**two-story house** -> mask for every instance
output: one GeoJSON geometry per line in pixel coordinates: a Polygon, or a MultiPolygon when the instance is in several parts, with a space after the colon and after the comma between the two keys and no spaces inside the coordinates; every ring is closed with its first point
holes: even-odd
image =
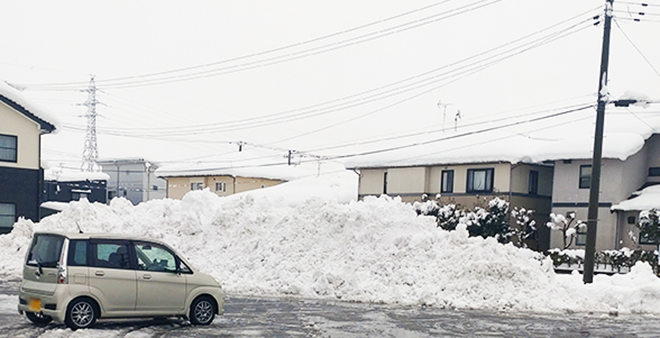
{"type": "Polygon", "coordinates": [[[207,189],[219,196],[226,196],[252,190],[270,187],[298,178],[309,176],[310,172],[295,166],[281,165],[273,165],[261,166],[257,165],[243,166],[232,166],[228,163],[206,163],[202,164],[188,164],[172,165],[160,168],[156,171],[157,175],[167,180],[167,198],[182,199],[184,195],[193,190],[207,189]]]}
{"type": "Polygon", "coordinates": [[[43,184],[43,170],[41,166],[41,136],[55,131],[58,123],[55,119],[29,102],[17,91],[4,83],[0,83],[0,233],[9,232],[19,217],[23,217],[35,221],[39,221],[39,207],[41,200],[43,184]]]}
{"type": "Polygon", "coordinates": [[[108,175],[109,179],[107,183],[107,200],[109,201],[116,197],[122,197],[127,199],[135,205],[154,199],[161,199],[166,197],[166,181],[155,174],[156,170],[160,167],[158,163],[141,158],[127,158],[125,159],[104,159],[97,162],[102,168],[102,172],[108,175]]]}
{"type": "MultiPolygon", "coordinates": [[[[643,189],[660,183],[660,134],[618,133],[610,133],[605,136],[601,169],[601,182],[600,186],[596,250],[607,250],[625,247],[634,248],[635,244],[628,234],[632,232],[636,242],[640,242],[647,249],[652,249],[639,234],[635,225],[638,220],[639,212],[653,207],[660,208],[660,200],[653,202],[651,191],[658,187],[649,188],[642,204],[636,199],[643,189]]],[[[586,221],[591,180],[591,140],[580,140],[572,139],[555,148],[563,148],[564,158],[554,160],[554,174],[552,206],[552,212],[556,214],[565,214],[575,211],[576,219],[586,221]]],[[[586,228],[581,228],[571,248],[584,248],[586,241],[586,228]]],[[[551,238],[551,247],[560,247],[562,242],[561,234],[557,232],[551,238]]]]}
{"type": "MultiPolygon", "coordinates": [[[[537,224],[545,224],[551,211],[553,179],[553,166],[540,162],[532,162],[528,155],[529,146],[535,144],[521,137],[515,137],[467,149],[463,146],[449,149],[429,146],[406,152],[388,154],[384,157],[365,157],[352,160],[347,163],[348,168],[359,171],[358,197],[361,199],[369,195],[388,195],[401,197],[404,202],[420,201],[425,196],[436,198],[445,203],[451,203],[471,208],[484,202],[484,198],[498,197],[510,202],[510,208],[522,208],[535,211],[534,218],[537,224]]],[[[540,226],[539,233],[539,250],[548,249],[549,241],[549,229],[540,226]]]]}

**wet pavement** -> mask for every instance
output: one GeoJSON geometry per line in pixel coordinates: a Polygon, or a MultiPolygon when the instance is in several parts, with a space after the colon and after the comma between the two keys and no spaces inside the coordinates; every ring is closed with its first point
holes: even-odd
{"type": "Polygon", "coordinates": [[[294,298],[249,297],[233,295],[226,296],[225,314],[216,318],[212,325],[204,327],[193,326],[185,320],[174,318],[157,320],[149,319],[110,320],[98,322],[93,329],[81,330],[74,333],[62,324],[51,323],[45,327],[36,327],[16,311],[18,280],[0,279],[0,335],[11,337],[121,337],[141,338],[148,337],[406,337],[414,338],[423,337],[660,337],[660,317],[639,315],[612,316],[605,314],[536,314],[504,313],[488,311],[463,311],[416,307],[408,307],[294,298]]]}

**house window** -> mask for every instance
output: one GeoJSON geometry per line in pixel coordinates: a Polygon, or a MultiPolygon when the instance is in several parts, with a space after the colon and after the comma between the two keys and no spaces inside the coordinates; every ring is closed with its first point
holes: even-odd
{"type": "Polygon", "coordinates": [[[216,182],[215,187],[215,191],[218,192],[226,192],[226,182],[216,182]]]}
{"type": "Polygon", "coordinates": [[[582,246],[586,245],[587,232],[587,228],[586,224],[582,224],[584,225],[578,225],[576,230],[576,245],[582,246]]]}
{"type": "Polygon", "coordinates": [[[493,188],[493,180],[494,168],[485,168],[483,169],[468,169],[467,174],[467,193],[488,192],[492,192],[493,188]]]}
{"type": "Polygon", "coordinates": [[[454,180],[454,170],[443,170],[441,173],[441,193],[451,193],[453,192],[454,180]]]}
{"type": "Polygon", "coordinates": [[[627,224],[633,225],[636,224],[636,217],[634,216],[628,216],[627,219],[627,224]]]}
{"type": "Polygon", "coordinates": [[[580,168],[579,189],[586,189],[590,188],[591,181],[592,169],[591,165],[581,165],[580,168]]]}
{"type": "Polygon", "coordinates": [[[539,172],[534,170],[531,170],[529,174],[529,184],[528,191],[530,195],[537,195],[538,193],[538,186],[539,172]]]}
{"type": "Polygon", "coordinates": [[[0,161],[11,162],[17,162],[17,137],[10,135],[0,135],[0,161]]]}
{"type": "Polygon", "coordinates": [[[204,187],[203,182],[191,182],[191,190],[202,190],[204,187]]]}
{"type": "Polygon", "coordinates": [[[660,176],[660,167],[651,167],[650,169],[649,167],[649,172],[648,176],[656,176],[654,177],[660,176]]]}
{"type": "Polygon", "coordinates": [[[16,210],[14,204],[6,203],[0,203],[0,227],[12,227],[16,220],[16,210]]]}
{"type": "Polygon", "coordinates": [[[388,174],[386,171],[383,176],[383,194],[387,194],[387,178],[388,174]]]}
{"type": "Polygon", "coordinates": [[[655,244],[655,242],[654,241],[649,239],[648,237],[643,235],[640,232],[639,237],[639,244],[655,244]]]}

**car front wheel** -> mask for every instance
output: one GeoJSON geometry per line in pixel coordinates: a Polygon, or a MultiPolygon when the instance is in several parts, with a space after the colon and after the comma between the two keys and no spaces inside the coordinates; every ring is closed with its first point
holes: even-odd
{"type": "Polygon", "coordinates": [[[73,330],[90,327],[96,322],[98,315],[95,304],[91,300],[87,299],[79,299],[74,301],[69,305],[67,310],[65,322],[67,326],[73,330]]]}
{"type": "Polygon", "coordinates": [[[53,320],[52,317],[45,315],[42,313],[25,312],[26,316],[30,321],[36,325],[41,326],[43,326],[47,324],[53,320]]]}
{"type": "Polygon", "coordinates": [[[195,299],[191,305],[190,310],[190,320],[192,324],[197,325],[209,325],[213,320],[216,313],[215,308],[214,301],[210,298],[205,296],[195,299]]]}

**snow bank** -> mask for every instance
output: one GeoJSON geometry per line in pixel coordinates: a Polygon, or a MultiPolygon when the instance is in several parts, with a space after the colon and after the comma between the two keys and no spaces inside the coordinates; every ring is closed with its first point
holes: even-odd
{"type": "Polygon", "coordinates": [[[464,225],[459,225],[458,231],[448,232],[436,227],[433,218],[418,216],[410,205],[388,197],[368,198],[361,202],[341,203],[316,197],[296,205],[248,195],[224,199],[208,191],[192,191],[181,200],[154,200],[134,206],[126,199],[114,199],[109,205],[74,202],[61,213],[48,217],[36,224],[21,219],[10,234],[0,236],[0,273],[20,277],[21,264],[33,231],[52,229],[75,231],[77,221],[86,232],[132,233],[164,240],[179,250],[198,268],[217,277],[227,292],[256,295],[288,295],[357,301],[456,308],[472,308],[519,311],[588,311],[634,313],[660,313],[657,303],[660,298],[660,281],[646,265],[636,265],[630,274],[611,277],[597,276],[593,284],[584,286],[579,275],[554,275],[551,261],[531,251],[497,243],[494,239],[469,238],[464,225]]]}

